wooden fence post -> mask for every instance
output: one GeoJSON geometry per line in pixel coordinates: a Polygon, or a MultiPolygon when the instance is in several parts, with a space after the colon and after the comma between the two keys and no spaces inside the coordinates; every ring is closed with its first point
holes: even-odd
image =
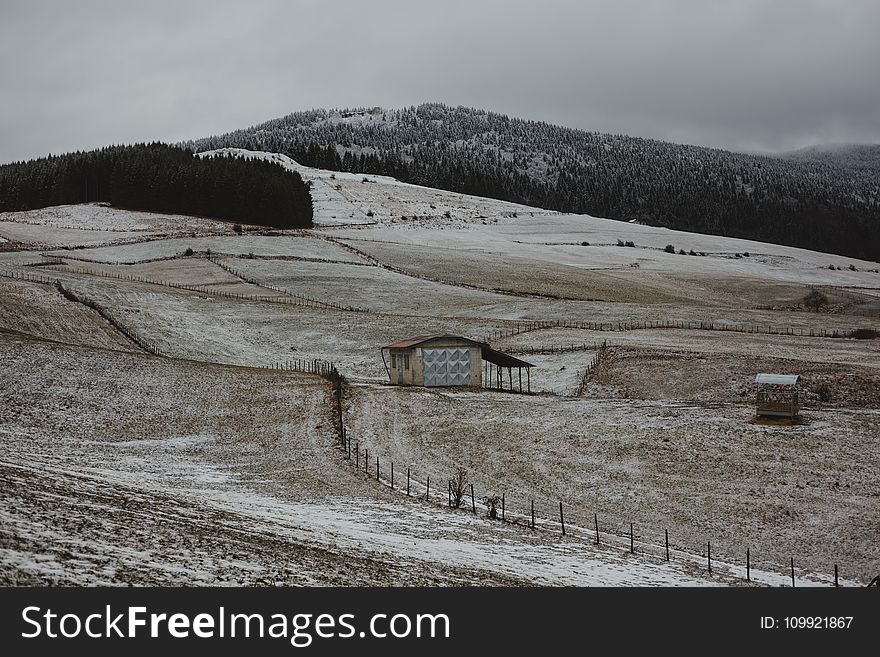
{"type": "Polygon", "coordinates": [[[391,464],[391,485],[390,483],[392,490],[394,487],[394,465],[392,461],[391,464]]]}
{"type": "Polygon", "coordinates": [[[668,534],[668,530],[669,529],[665,530],[665,539],[666,557],[666,561],[670,561],[669,545],[668,534]]]}
{"type": "Polygon", "coordinates": [[[712,571],[711,566],[711,546],[710,541],[707,541],[707,555],[708,571],[710,576],[712,571]]]}
{"type": "Polygon", "coordinates": [[[599,543],[599,532],[597,514],[594,514],[595,535],[596,539],[596,544],[598,547],[599,543]]]}
{"type": "Polygon", "coordinates": [[[533,528],[534,530],[535,524],[535,517],[534,504],[534,500],[531,500],[531,528],[533,528]]]}
{"type": "Polygon", "coordinates": [[[791,562],[790,560],[791,566],[791,572],[792,588],[796,587],[795,586],[795,577],[794,566],[793,557],[791,557],[791,562]]]}
{"type": "Polygon", "coordinates": [[[747,548],[747,560],[746,567],[747,581],[750,581],[750,550],[751,549],[747,548]]]}
{"type": "Polygon", "coordinates": [[[472,509],[474,514],[476,515],[475,499],[474,494],[474,488],[472,483],[471,482],[470,486],[472,501],[472,509]]]}
{"type": "Polygon", "coordinates": [[[834,586],[837,587],[839,586],[838,577],[838,567],[836,563],[834,566],[834,586]]]}
{"type": "Polygon", "coordinates": [[[634,538],[633,527],[633,523],[630,523],[630,539],[631,547],[630,551],[633,555],[634,553],[634,538]]]}
{"type": "Polygon", "coordinates": [[[380,478],[379,457],[377,455],[376,460],[376,477],[377,483],[380,479],[380,478]]]}
{"type": "Polygon", "coordinates": [[[429,501],[430,481],[430,476],[427,476],[426,491],[426,498],[425,496],[426,501],[429,501]]]}
{"type": "MultiPolygon", "coordinates": [[[[502,505],[502,522],[505,522],[505,493],[502,493],[502,501],[501,499],[502,505]]],[[[836,566],[835,568],[835,573],[836,571],[836,566]]]]}
{"type": "Polygon", "coordinates": [[[560,500],[559,504],[560,516],[560,520],[562,531],[562,535],[564,536],[566,535],[564,519],[562,502],[560,500]]]}
{"type": "Polygon", "coordinates": [[[410,495],[410,467],[408,467],[407,470],[407,487],[406,489],[408,498],[410,495]]]}

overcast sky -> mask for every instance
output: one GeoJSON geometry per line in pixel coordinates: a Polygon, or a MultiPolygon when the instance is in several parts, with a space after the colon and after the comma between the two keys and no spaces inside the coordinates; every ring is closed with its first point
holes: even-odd
{"type": "Polygon", "coordinates": [[[0,163],[116,143],[155,140],[174,141],[220,133],[313,107],[404,106],[429,101],[472,106],[573,127],[743,150],[785,150],[825,142],[880,142],[880,0],[694,0],[577,2],[490,0],[420,2],[387,0],[163,2],[0,0],[0,163]]]}

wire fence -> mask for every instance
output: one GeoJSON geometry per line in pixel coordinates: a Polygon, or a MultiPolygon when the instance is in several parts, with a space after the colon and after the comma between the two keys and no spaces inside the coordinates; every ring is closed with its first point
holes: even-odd
{"type": "MultiPolygon", "coordinates": [[[[534,497],[521,493],[479,496],[473,484],[467,481],[463,490],[454,476],[431,476],[431,468],[414,467],[411,462],[402,467],[370,447],[367,441],[358,440],[346,427],[343,414],[345,379],[335,368],[331,379],[334,387],[334,415],[336,419],[338,447],[344,460],[365,477],[407,498],[454,510],[466,511],[489,522],[497,522],[551,535],[555,534],[571,540],[648,556],[667,562],[675,561],[695,565],[703,564],[708,574],[713,575],[713,567],[731,577],[753,582],[754,553],[749,547],[737,558],[713,552],[712,541],[707,539],[701,550],[694,541],[672,542],[668,530],[637,533],[638,522],[624,522],[593,512],[590,526],[566,520],[566,514],[574,509],[560,500],[558,506],[550,504],[555,515],[546,515],[548,501],[538,502],[534,497]]],[[[792,588],[798,585],[794,557],[790,557],[787,569],[792,588]]],[[[835,565],[827,580],[832,586],[841,586],[839,565],[835,565]]],[[[765,556],[761,564],[781,572],[780,566],[765,556]]],[[[801,571],[802,585],[804,574],[810,575],[809,582],[815,584],[815,571],[801,571]]],[[[766,574],[760,574],[756,581],[767,581],[766,574]]],[[[583,518],[583,509],[577,509],[579,517],[583,518]]]]}
{"type": "Polygon", "coordinates": [[[348,312],[367,313],[371,312],[369,309],[339,304],[334,302],[322,301],[305,296],[292,293],[283,288],[259,281],[240,272],[221,260],[212,256],[207,256],[208,260],[246,283],[274,291],[300,301],[307,305],[329,308],[348,312]]]}
{"type": "Polygon", "coordinates": [[[589,322],[569,320],[544,320],[521,323],[512,328],[493,331],[485,336],[485,342],[502,339],[529,332],[555,328],[583,330],[597,332],[617,332],[652,329],[700,330],[773,335],[830,338],[850,338],[858,329],[827,328],[779,326],[758,324],[732,324],[724,322],[670,320],[603,322],[589,322]]]}
{"type": "Polygon", "coordinates": [[[604,342],[597,347],[597,352],[585,369],[584,373],[582,375],[578,386],[575,392],[575,396],[579,397],[583,396],[589,381],[590,376],[595,368],[596,367],[607,358],[607,351],[608,347],[607,342],[604,342]]]}

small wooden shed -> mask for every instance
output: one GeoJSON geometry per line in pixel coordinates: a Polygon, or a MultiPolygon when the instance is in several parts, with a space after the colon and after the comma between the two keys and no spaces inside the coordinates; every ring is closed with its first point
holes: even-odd
{"type": "Polygon", "coordinates": [[[758,373],[755,379],[757,387],[756,398],[756,411],[758,416],[773,417],[794,418],[798,416],[800,408],[800,396],[797,384],[800,375],[790,375],[766,373],[758,373]]]}
{"type": "Polygon", "coordinates": [[[436,387],[443,386],[490,387],[501,389],[506,389],[515,390],[512,371],[518,369],[519,392],[524,392],[522,370],[526,370],[526,391],[530,392],[530,378],[529,369],[534,365],[493,349],[488,344],[464,337],[450,334],[431,334],[417,336],[392,343],[382,348],[381,352],[390,383],[396,385],[436,387]],[[508,369],[505,377],[503,369],[508,369]]]}

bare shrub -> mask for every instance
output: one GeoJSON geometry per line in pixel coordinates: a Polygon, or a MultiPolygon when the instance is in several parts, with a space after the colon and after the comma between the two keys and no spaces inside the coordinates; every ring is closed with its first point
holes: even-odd
{"type": "Polygon", "coordinates": [[[811,309],[815,312],[818,312],[821,308],[829,305],[829,301],[826,295],[815,288],[811,288],[810,292],[802,298],[805,306],[811,309]]]}
{"type": "Polygon", "coordinates": [[[461,508],[469,482],[467,472],[465,468],[459,466],[456,470],[453,476],[449,481],[452,504],[454,508],[461,508]]]}

